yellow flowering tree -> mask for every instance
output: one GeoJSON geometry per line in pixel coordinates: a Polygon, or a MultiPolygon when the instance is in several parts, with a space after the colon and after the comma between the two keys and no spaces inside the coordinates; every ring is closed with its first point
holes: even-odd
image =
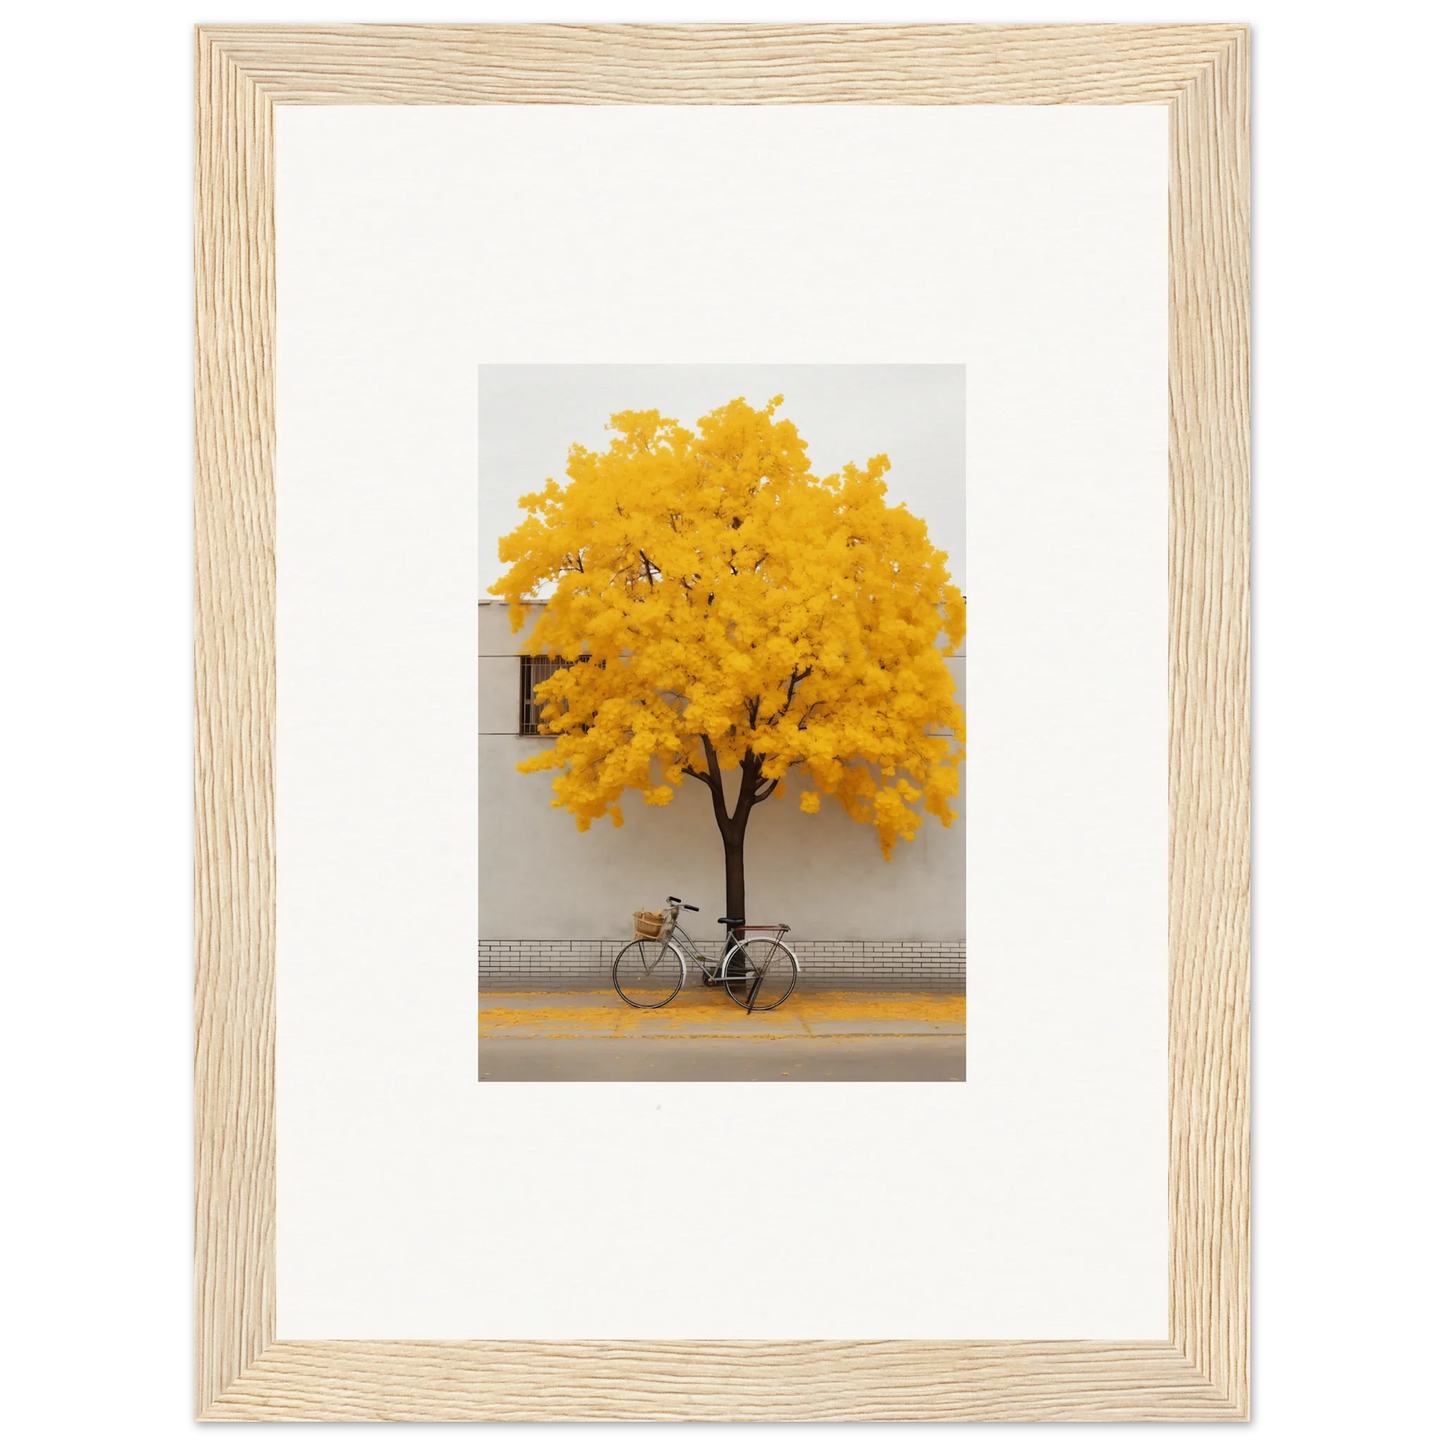
{"type": "Polygon", "coordinates": [[[499,544],[499,559],[510,568],[490,591],[508,600],[514,632],[535,614],[527,650],[571,663],[535,688],[552,747],[518,764],[522,772],[553,771],[554,806],[569,810],[582,831],[604,816],[622,826],[620,798],[630,787],[649,805],[666,806],[687,777],[707,787],[724,848],[727,914],[745,919],[744,839],[753,808],[782,793],[788,772],[798,770],[802,811],[818,813],[823,795],[833,796],[854,820],[875,827],[884,856],[916,833],[925,811],[952,823],[964,720],[939,641],[951,652],[965,634],[965,603],[923,521],[886,499],[884,454],[820,480],[811,471],[805,444],[775,398],[760,410],[737,398],[700,419],[694,432],[652,410],[613,415],[613,441],[604,452],[572,447],[564,486],[549,478],[541,491],[520,498],[527,518],[499,544]],[[524,604],[545,595],[540,613],[524,604]]]}

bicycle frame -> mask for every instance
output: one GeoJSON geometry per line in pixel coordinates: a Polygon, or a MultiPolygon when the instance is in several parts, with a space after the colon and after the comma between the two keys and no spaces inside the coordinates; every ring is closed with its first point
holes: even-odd
{"type": "Polygon", "coordinates": [[[720,956],[714,958],[705,952],[703,946],[691,938],[675,916],[669,930],[664,936],[664,940],[677,943],[677,950],[683,961],[683,981],[682,986],[686,986],[688,963],[694,963],[707,983],[714,986],[722,982],[729,958],[747,942],[741,934],[729,930],[722,943],[720,956]]]}
{"type": "Polygon", "coordinates": [[[720,956],[714,959],[705,952],[702,946],[690,937],[675,918],[665,939],[678,944],[678,952],[683,960],[683,984],[686,985],[687,965],[693,963],[709,983],[717,983],[729,955],[737,945],[739,940],[731,931],[725,936],[720,956]]]}

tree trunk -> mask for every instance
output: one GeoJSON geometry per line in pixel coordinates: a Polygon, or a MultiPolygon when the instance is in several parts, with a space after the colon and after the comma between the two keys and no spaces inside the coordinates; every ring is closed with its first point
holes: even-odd
{"type": "Polygon", "coordinates": [[[730,828],[723,835],[725,862],[726,901],[725,913],[727,917],[745,920],[746,914],[744,862],[745,819],[743,826],[730,828]]]}
{"type": "MultiPolygon", "coordinates": [[[[704,735],[701,739],[708,766],[708,773],[687,769],[709,786],[717,825],[724,845],[726,897],[726,916],[743,921],[746,917],[744,866],[744,840],[751,809],[759,800],[758,783],[765,758],[747,751],[742,764],[738,799],[731,816],[727,811],[722,772],[712,741],[704,735]]],[[[774,786],[770,784],[762,796],[769,796],[774,786]]]]}

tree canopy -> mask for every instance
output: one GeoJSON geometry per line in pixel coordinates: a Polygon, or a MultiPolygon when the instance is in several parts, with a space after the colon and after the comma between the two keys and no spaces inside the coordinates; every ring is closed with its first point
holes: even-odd
{"type": "Polygon", "coordinates": [[[739,848],[749,809],[783,789],[787,773],[798,770],[802,811],[816,813],[825,794],[836,799],[854,820],[874,826],[885,857],[931,813],[946,826],[954,820],[964,720],[944,658],[965,635],[965,603],[922,519],[886,499],[886,454],[819,479],[812,473],[805,444],[774,398],[759,410],[735,398],[687,428],[653,410],[620,412],[609,421],[615,435],[606,451],[571,447],[565,476],[520,499],[527,516],[498,546],[507,573],[489,590],[508,600],[514,632],[534,617],[527,650],[572,662],[535,688],[552,746],[518,765],[524,772],[553,771],[554,806],[569,809],[583,830],[605,815],[620,827],[622,793],[635,788],[648,805],[667,805],[688,775],[710,786],[725,844],[732,824],[739,848]],[[741,770],[736,806],[730,815],[721,783],[728,770],[741,770]]]}

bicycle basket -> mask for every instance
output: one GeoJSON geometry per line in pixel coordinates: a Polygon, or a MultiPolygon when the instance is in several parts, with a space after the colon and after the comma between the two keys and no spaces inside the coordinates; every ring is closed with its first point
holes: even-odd
{"type": "Polygon", "coordinates": [[[663,939],[670,930],[667,925],[670,921],[664,913],[646,911],[633,912],[634,938],[663,939]]]}

